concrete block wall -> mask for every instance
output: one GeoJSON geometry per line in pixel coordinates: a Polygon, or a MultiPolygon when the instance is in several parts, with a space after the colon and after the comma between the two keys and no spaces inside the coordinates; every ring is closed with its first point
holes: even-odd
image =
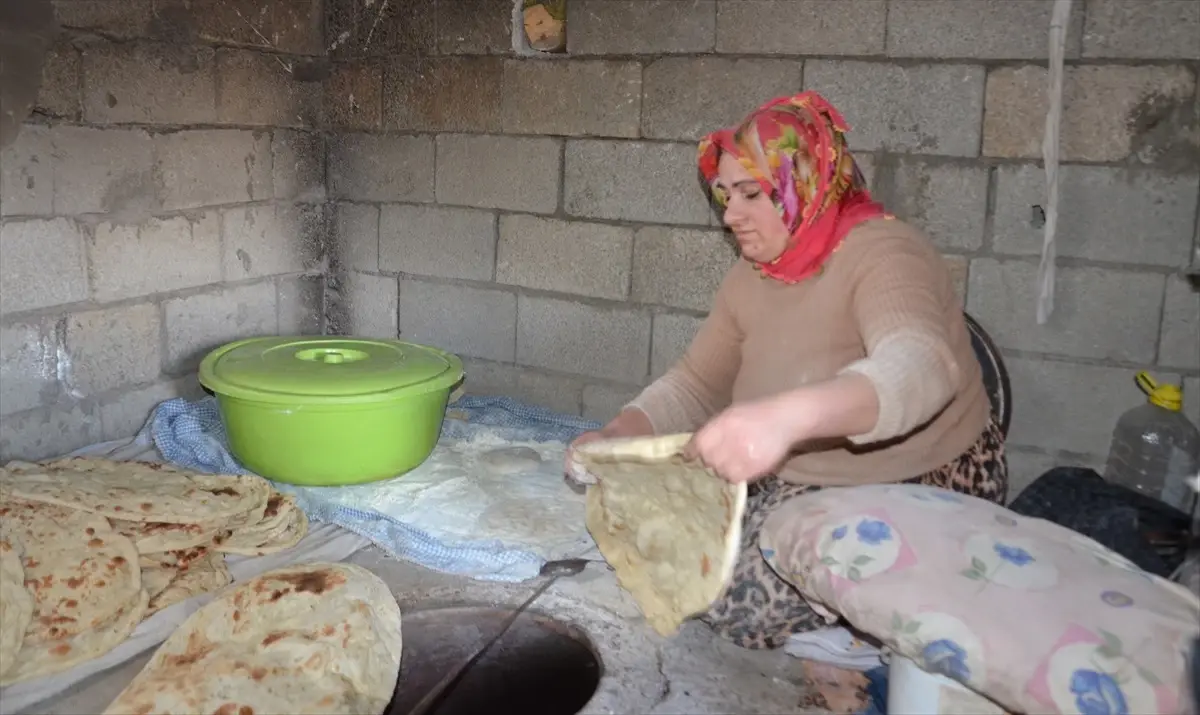
{"type": "Polygon", "coordinates": [[[566,56],[527,59],[511,51],[512,3],[505,0],[414,1],[386,7],[341,0],[330,3],[333,68],[325,97],[337,134],[329,153],[329,189],[337,241],[336,272],[347,330],[438,344],[467,358],[469,390],[510,394],[602,420],[670,365],[688,343],[732,254],[696,182],[695,141],[704,131],[732,122],[772,95],[816,89],[838,104],[853,128],[850,137],[876,192],[895,212],[925,228],[943,249],[962,287],[965,304],[1002,345],[1013,378],[1016,407],[1010,450],[1017,487],[1054,463],[1100,464],[1117,415],[1140,400],[1132,375],[1140,368],[1185,384],[1191,415],[1200,416],[1200,298],[1178,275],[1197,253],[1200,182],[1200,4],[1192,0],[1079,0],[1068,31],[1057,310],[1049,326],[1036,325],[1034,285],[1041,239],[1043,174],[1038,165],[1044,121],[1049,0],[570,0],[566,56]]]}
{"type": "Polygon", "coordinates": [[[304,81],[304,72],[324,54],[319,15],[312,0],[116,0],[101,2],[61,0],[54,4],[63,31],[45,65],[37,107],[15,142],[0,152],[0,458],[41,458],[101,440],[132,435],[155,403],[176,395],[197,393],[194,370],[202,354],[223,341],[249,335],[321,331],[325,229],[324,139],[317,130],[323,98],[320,81],[304,81]]]}

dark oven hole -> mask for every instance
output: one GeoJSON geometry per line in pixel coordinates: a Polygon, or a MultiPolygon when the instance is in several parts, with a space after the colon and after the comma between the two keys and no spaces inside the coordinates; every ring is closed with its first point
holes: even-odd
{"type": "MultiPolygon", "coordinates": [[[[575,627],[528,611],[516,620],[503,638],[472,666],[444,696],[431,715],[473,715],[489,712],[529,715],[575,715],[589,702],[596,690],[604,669],[587,636],[575,627]]],[[[482,607],[452,607],[407,613],[403,621],[403,655],[396,692],[385,715],[406,715],[437,682],[498,632],[511,611],[482,607]]]]}

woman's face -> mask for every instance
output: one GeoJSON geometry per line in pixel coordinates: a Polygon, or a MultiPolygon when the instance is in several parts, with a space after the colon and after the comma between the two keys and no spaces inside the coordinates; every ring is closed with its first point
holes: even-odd
{"type": "Polygon", "coordinates": [[[769,196],[752,176],[732,154],[725,153],[719,158],[717,188],[726,198],[723,221],[732,231],[745,258],[760,263],[768,263],[779,257],[787,247],[790,237],[788,230],[769,196]]]}

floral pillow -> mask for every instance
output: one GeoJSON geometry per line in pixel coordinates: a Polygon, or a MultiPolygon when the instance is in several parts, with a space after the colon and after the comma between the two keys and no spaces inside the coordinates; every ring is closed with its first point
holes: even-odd
{"type": "Polygon", "coordinates": [[[1033,713],[1178,713],[1191,709],[1188,659],[1192,642],[1200,632],[1200,599],[1180,586],[1143,572],[1119,555],[1083,536],[1045,520],[1025,518],[987,501],[921,485],[876,485],[817,491],[791,499],[767,519],[758,543],[772,569],[796,586],[817,610],[832,611],[929,671],[950,677],[1013,711],[1033,713]]]}

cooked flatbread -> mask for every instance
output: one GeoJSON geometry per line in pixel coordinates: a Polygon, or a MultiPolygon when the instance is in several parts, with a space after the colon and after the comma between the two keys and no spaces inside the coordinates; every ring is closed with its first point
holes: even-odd
{"type": "Polygon", "coordinates": [[[260,522],[235,527],[214,542],[214,548],[224,553],[249,556],[255,556],[276,553],[295,546],[306,535],[309,521],[292,496],[273,492],[269,498],[260,522]]]}
{"type": "Polygon", "coordinates": [[[0,524],[0,677],[14,665],[27,628],[31,621],[34,608],[33,598],[24,586],[24,569],[22,563],[23,547],[15,533],[0,524]]]}
{"type": "Polygon", "coordinates": [[[290,567],[273,571],[227,589],[185,621],[163,644],[140,673],[106,710],[106,715],[153,713],[160,715],[190,715],[194,713],[262,713],[381,714],[387,706],[397,683],[402,647],[400,609],[388,587],[370,571],[354,565],[325,563],[290,567]]]}
{"type": "Polygon", "coordinates": [[[22,563],[26,588],[34,600],[33,615],[23,637],[16,664],[0,676],[0,686],[61,671],[109,651],[128,637],[147,610],[148,598],[142,588],[137,553],[132,541],[113,530],[104,516],[44,502],[16,499],[6,496],[0,515],[21,541],[24,549],[22,563]]]}
{"type": "Polygon", "coordinates": [[[731,484],[700,464],[685,461],[679,453],[691,437],[690,433],[660,437],[589,442],[575,450],[580,465],[596,482],[587,489],[586,525],[602,554],[615,571],[619,582],[634,598],[650,625],[663,636],[674,634],[685,620],[706,611],[729,587],[740,548],[742,520],[746,501],[746,484],[731,484]]]}
{"type": "Polygon", "coordinates": [[[197,595],[218,591],[231,583],[232,579],[223,555],[214,551],[209,551],[202,556],[188,562],[184,566],[163,564],[153,567],[143,569],[143,582],[150,598],[146,618],[163,609],[197,595]]]}
{"type": "Polygon", "coordinates": [[[215,538],[229,528],[219,523],[213,524],[186,524],[155,522],[145,522],[109,519],[115,530],[133,540],[139,553],[145,554],[166,552],[193,548],[212,544],[215,538]]]}
{"type": "Polygon", "coordinates": [[[46,502],[128,521],[188,524],[209,524],[246,516],[248,512],[259,512],[250,522],[258,522],[271,492],[269,482],[257,476],[208,475],[148,462],[117,461],[95,458],[65,458],[38,465],[18,464],[0,468],[0,483],[11,496],[32,501],[46,502]]]}

